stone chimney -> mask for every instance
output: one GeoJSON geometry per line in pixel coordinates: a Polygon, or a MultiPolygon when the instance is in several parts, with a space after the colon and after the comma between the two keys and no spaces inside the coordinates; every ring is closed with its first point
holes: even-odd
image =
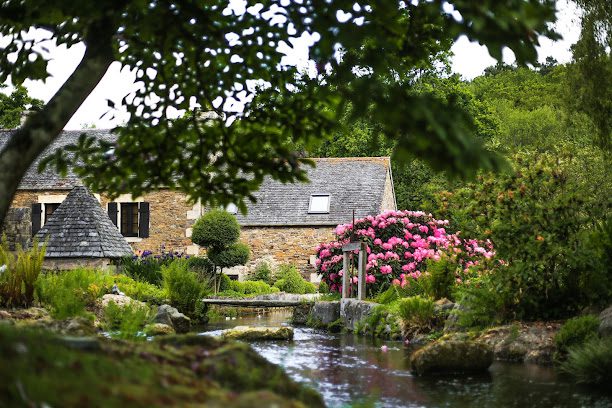
{"type": "Polygon", "coordinates": [[[19,128],[20,127],[22,127],[27,119],[33,114],[37,111],[27,109],[29,110],[24,110],[21,115],[19,128]]]}

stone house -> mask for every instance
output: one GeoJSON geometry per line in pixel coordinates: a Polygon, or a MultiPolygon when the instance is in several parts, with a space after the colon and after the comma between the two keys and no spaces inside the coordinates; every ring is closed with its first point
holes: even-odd
{"type": "MultiPolygon", "coordinates": [[[[267,178],[255,195],[257,202],[248,204],[248,215],[239,214],[234,206],[229,206],[228,211],[235,213],[242,228],[241,239],[251,247],[251,260],[247,267],[252,267],[260,259],[265,258],[277,263],[293,263],[306,275],[314,271],[314,248],[317,244],[334,238],[333,229],[338,224],[351,222],[354,210],[356,218],[396,208],[395,195],[389,157],[369,157],[365,158],[335,158],[313,159],[317,166],[308,170],[309,183],[285,184],[267,178]]],[[[197,255],[201,250],[190,242],[191,226],[207,209],[198,203],[190,203],[184,193],[168,190],[160,190],[137,197],[123,195],[111,201],[102,191],[95,196],[112,221],[134,250],[149,250],[156,252],[173,250],[197,255]]],[[[70,172],[63,178],[50,169],[37,174],[35,162],[22,181],[16,194],[3,229],[12,243],[29,244],[30,239],[48,220],[73,187],[82,185],[77,176],[70,172]]],[[[64,131],[49,148],[50,152],[76,141],[83,131],[64,131]]],[[[110,141],[114,138],[108,131],[87,130],[90,135],[110,141]]],[[[11,132],[0,130],[0,150],[11,132]]],[[[238,271],[227,271],[234,275],[238,271]]]]}

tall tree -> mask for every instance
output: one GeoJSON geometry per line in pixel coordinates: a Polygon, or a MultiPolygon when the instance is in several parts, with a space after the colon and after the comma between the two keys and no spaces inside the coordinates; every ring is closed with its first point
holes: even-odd
{"type": "MultiPolygon", "coordinates": [[[[0,129],[12,129],[19,126],[25,112],[31,109],[39,109],[43,106],[43,101],[33,98],[29,96],[26,88],[22,86],[18,86],[9,94],[0,93],[0,129]]],[[[5,85],[0,84],[0,89],[5,88],[5,85]]]]}
{"type": "Polygon", "coordinates": [[[535,62],[539,35],[558,38],[547,26],[554,18],[554,0],[420,1],[416,2],[372,0],[360,5],[353,0],[315,1],[228,2],[224,0],[103,0],[83,3],[70,0],[8,0],[0,3],[0,33],[8,42],[0,51],[0,82],[22,83],[26,79],[48,78],[47,61],[38,40],[27,34],[33,28],[45,29],[58,46],[83,43],[87,49],[78,67],[47,105],[14,133],[0,153],[0,223],[5,215],[18,183],[31,163],[52,142],[114,61],[135,71],[141,88],[121,101],[131,115],[125,127],[115,129],[118,140],[113,146],[83,136],[76,147],[56,152],[51,159],[60,171],[77,162],[77,172],[92,189],[113,194],[129,192],[137,195],[162,186],[186,191],[190,197],[212,204],[235,202],[244,210],[244,202],[268,175],[285,182],[305,179],[304,160],[291,150],[292,140],[308,141],[331,132],[338,125],[337,115],[350,100],[356,118],[366,113],[379,124],[385,137],[398,140],[401,151],[422,157],[435,168],[469,176],[479,167],[498,169],[503,161],[486,151],[474,137],[469,113],[452,102],[410,92],[410,85],[420,69],[431,63],[431,56],[463,34],[486,45],[493,56],[500,60],[503,47],[513,49],[519,63],[535,62]],[[233,113],[227,119],[211,118],[204,127],[195,114],[173,122],[167,116],[168,108],[189,109],[194,100],[204,106],[229,103],[235,98],[246,102],[244,113],[233,113]],[[305,32],[317,40],[309,53],[320,71],[315,78],[301,74],[296,67],[285,65],[279,46],[287,46],[305,32]]]}
{"type": "Polygon", "coordinates": [[[570,81],[571,89],[569,101],[572,107],[588,114],[593,121],[597,129],[597,143],[608,151],[612,151],[612,2],[605,0],[575,0],[576,4],[582,9],[581,30],[580,37],[576,44],[572,47],[574,62],[570,69],[570,81]]]}

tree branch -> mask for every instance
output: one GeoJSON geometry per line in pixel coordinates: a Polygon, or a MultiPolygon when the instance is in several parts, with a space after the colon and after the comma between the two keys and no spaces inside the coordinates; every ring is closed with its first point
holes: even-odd
{"type": "Polygon", "coordinates": [[[79,65],[65,83],[41,111],[28,118],[22,127],[14,132],[0,154],[0,228],[3,223],[15,193],[23,176],[39,155],[55,140],[69,120],[100,81],[113,61],[112,36],[113,34],[109,25],[97,24],[91,26],[92,41],[88,42],[86,51],[79,65]]]}

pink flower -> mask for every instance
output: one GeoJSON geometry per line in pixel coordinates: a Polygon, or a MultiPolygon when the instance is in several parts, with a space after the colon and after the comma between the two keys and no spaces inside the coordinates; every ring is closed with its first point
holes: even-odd
{"type": "Polygon", "coordinates": [[[401,283],[399,279],[393,279],[392,284],[392,285],[397,286],[401,284],[401,283]]]}
{"type": "Polygon", "coordinates": [[[374,245],[380,245],[378,246],[382,245],[382,240],[378,238],[373,241],[374,245]]]}
{"type": "Polygon", "coordinates": [[[380,272],[383,274],[388,274],[392,273],[392,267],[389,265],[384,265],[380,267],[380,272]]]}
{"type": "Polygon", "coordinates": [[[353,284],[357,284],[358,282],[358,278],[357,276],[353,276],[352,278],[352,282],[353,284]]]}
{"type": "Polygon", "coordinates": [[[368,274],[366,277],[366,283],[375,283],[376,281],[376,279],[374,275],[368,274]]]}

